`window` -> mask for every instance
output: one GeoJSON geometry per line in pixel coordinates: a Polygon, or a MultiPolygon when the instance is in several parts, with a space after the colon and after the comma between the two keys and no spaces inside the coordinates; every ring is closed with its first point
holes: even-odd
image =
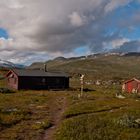
{"type": "Polygon", "coordinates": [[[14,74],[10,74],[9,77],[12,78],[14,77],[14,74]]]}
{"type": "Polygon", "coordinates": [[[44,77],[42,80],[42,83],[46,83],[46,79],[44,77]]]}

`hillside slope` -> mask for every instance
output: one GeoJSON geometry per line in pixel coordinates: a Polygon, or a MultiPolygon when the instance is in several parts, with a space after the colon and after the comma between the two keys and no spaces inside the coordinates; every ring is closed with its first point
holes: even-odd
{"type": "MultiPolygon", "coordinates": [[[[61,60],[60,58],[59,60],[57,59],[49,61],[46,62],[47,66],[49,71],[63,71],[68,72],[72,74],[77,73],[81,73],[86,74],[86,77],[97,79],[113,79],[117,78],[124,79],[135,77],[139,78],[140,76],[140,56],[130,55],[123,56],[115,55],[107,55],[109,56],[103,55],[99,55],[101,56],[82,58],[61,60]]],[[[44,65],[43,64],[45,63],[34,63],[28,68],[39,69],[43,69],[44,65]]]]}

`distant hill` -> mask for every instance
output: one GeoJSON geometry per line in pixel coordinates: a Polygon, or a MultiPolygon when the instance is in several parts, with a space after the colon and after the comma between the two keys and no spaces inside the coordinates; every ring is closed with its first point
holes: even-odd
{"type": "Polygon", "coordinates": [[[53,60],[58,61],[64,61],[68,59],[64,57],[63,57],[58,57],[53,60]]]}
{"type": "Polygon", "coordinates": [[[140,53],[136,52],[130,52],[132,53],[127,53],[123,56],[140,56],[140,53]]]}
{"type": "Polygon", "coordinates": [[[13,63],[9,61],[3,60],[0,59],[0,68],[24,68],[25,66],[24,65],[16,64],[13,63]]]}
{"type": "MultiPolygon", "coordinates": [[[[76,57],[70,58],[66,58],[60,57],[53,59],[55,60],[50,60],[46,62],[45,62],[47,65],[49,71],[63,71],[68,72],[73,75],[73,74],[80,73],[86,74],[86,77],[89,79],[126,79],[134,77],[140,78],[140,53],[125,53],[127,54],[121,53],[106,53],[104,54],[95,54],[87,56],[76,57]]],[[[34,63],[30,66],[27,68],[34,69],[42,69],[44,68],[44,62],[38,62],[34,63]]]]}
{"type": "Polygon", "coordinates": [[[11,62],[3,60],[0,60],[0,67],[7,67],[5,68],[10,67],[16,67],[14,66],[16,65],[11,62]]]}

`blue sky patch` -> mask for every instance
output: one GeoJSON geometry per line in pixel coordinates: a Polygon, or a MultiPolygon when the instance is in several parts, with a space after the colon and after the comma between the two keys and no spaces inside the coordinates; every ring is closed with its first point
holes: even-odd
{"type": "Polygon", "coordinates": [[[83,46],[83,47],[76,48],[74,51],[75,54],[78,55],[84,55],[88,53],[89,53],[89,48],[87,46],[83,46]]]}
{"type": "Polygon", "coordinates": [[[10,38],[9,37],[9,36],[6,30],[2,28],[0,28],[0,39],[2,37],[6,39],[10,38]]]}

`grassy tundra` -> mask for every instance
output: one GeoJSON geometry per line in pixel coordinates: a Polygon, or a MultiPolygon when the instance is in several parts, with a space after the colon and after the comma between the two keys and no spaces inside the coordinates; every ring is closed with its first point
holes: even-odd
{"type": "Polygon", "coordinates": [[[59,108],[59,105],[57,101],[56,102],[57,98],[61,98],[62,95],[58,96],[55,92],[51,93],[52,92],[38,91],[21,91],[21,92],[9,94],[1,94],[0,97],[0,139],[4,140],[9,139],[13,140],[14,139],[19,139],[32,140],[39,139],[42,132],[46,129],[52,125],[51,118],[51,113],[59,108]]]}
{"type": "Polygon", "coordinates": [[[112,91],[112,93],[108,93],[104,91],[93,91],[95,92],[85,93],[86,97],[82,99],[78,99],[76,95],[72,95],[69,97],[71,102],[69,107],[65,112],[63,117],[65,118],[64,120],[58,129],[55,136],[56,140],[114,140],[112,139],[119,140],[127,140],[132,139],[139,140],[140,138],[140,133],[139,135],[140,128],[140,124],[137,124],[135,121],[140,118],[140,109],[139,111],[140,104],[140,100],[136,96],[132,97],[128,97],[125,99],[116,99],[112,91]]]}
{"type": "Polygon", "coordinates": [[[115,86],[109,86],[109,87],[90,85],[86,85],[85,88],[92,89],[84,93],[83,98],[78,98],[78,94],[80,93],[78,83],[72,80],[71,85],[73,89],[66,91],[18,91],[14,93],[10,93],[4,94],[0,93],[0,140],[34,140],[47,139],[44,134],[52,135],[51,139],[58,140],[113,140],[111,139],[120,140],[127,140],[131,139],[140,140],[140,125],[138,121],[140,118],[140,98],[136,95],[132,95],[128,96],[124,99],[119,99],[115,97],[115,93],[119,91],[121,87],[115,86]],[[51,133],[47,132],[53,126],[57,127],[51,133]]]}

